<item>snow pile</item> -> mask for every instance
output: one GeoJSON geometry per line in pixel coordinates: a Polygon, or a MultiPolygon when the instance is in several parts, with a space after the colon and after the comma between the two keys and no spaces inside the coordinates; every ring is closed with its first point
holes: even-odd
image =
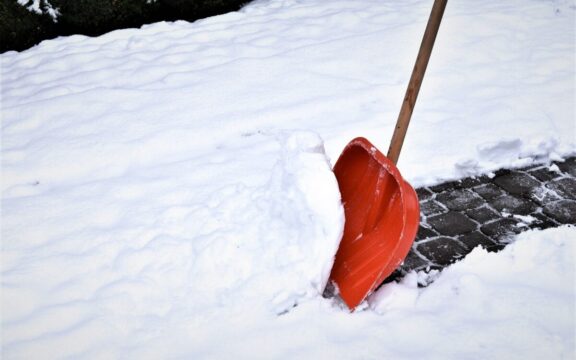
{"type": "Polygon", "coordinates": [[[447,358],[458,359],[470,357],[518,359],[569,359],[575,357],[576,323],[576,227],[567,226],[543,231],[529,231],[519,235],[514,243],[499,253],[489,253],[478,247],[462,261],[444,270],[429,287],[423,290],[417,288],[418,274],[411,274],[400,284],[386,285],[371,297],[371,308],[388,320],[392,333],[410,328],[415,339],[428,339],[424,342],[413,342],[409,351],[418,352],[425,358],[447,358]]]}
{"type": "Polygon", "coordinates": [[[275,318],[259,316],[253,309],[227,316],[212,314],[212,322],[200,322],[190,319],[182,320],[169,336],[159,336],[152,342],[138,348],[132,355],[161,356],[165,354],[198,358],[245,358],[268,359],[306,358],[362,359],[452,359],[473,358],[508,359],[572,359],[576,354],[576,281],[576,227],[565,226],[560,228],[527,232],[518,236],[515,242],[499,253],[488,253],[480,248],[474,250],[469,256],[438,274],[433,274],[435,281],[427,288],[418,288],[416,283],[429,275],[422,273],[412,274],[400,284],[388,284],[373,295],[364,309],[353,314],[333,301],[320,298],[303,303],[284,315],[275,318]]]}
{"type": "MultiPolygon", "coordinates": [[[[42,354],[47,348],[55,356],[93,351],[117,337],[124,342],[142,332],[149,335],[182,317],[200,320],[207,314],[223,313],[228,315],[254,311],[257,317],[284,313],[302,301],[320,297],[326,284],[342,232],[343,214],[337,184],[319,137],[311,132],[282,132],[275,135],[261,135],[270,151],[246,155],[238,148],[221,151],[227,165],[222,170],[218,157],[212,157],[205,169],[198,169],[195,162],[171,164],[103,180],[90,180],[72,187],[44,181],[42,172],[37,173],[39,182],[10,186],[13,167],[7,168],[3,220],[3,313],[5,350],[11,355],[42,354]],[[74,343],[56,351],[52,345],[74,343]],[[28,345],[35,337],[43,340],[28,345]]],[[[252,147],[254,140],[248,137],[242,146],[252,147]]]]}
{"type": "MultiPolygon", "coordinates": [[[[339,304],[321,297],[342,229],[342,209],[331,166],[349,140],[361,135],[386,150],[431,5],[429,1],[259,1],[237,12],[190,23],[159,23],[141,28],[117,31],[95,38],[73,36],[45,42],[23,53],[2,53],[2,149],[2,355],[8,358],[67,357],[100,358],[429,358],[460,358],[483,353],[495,357],[573,354],[573,263],[572,227],[525,235],[531,238],[498,255],[477,252],[441,275],[431,287],[420,291],[415,284],[427,275],[418,274],[386,287],[353,315],[339,304]]],[[[498,1],[449,3],[398,167],[414,187],[445,179],[574,154],[574,7],[570,1],[532,1],[521,6],[498,1]]]]}

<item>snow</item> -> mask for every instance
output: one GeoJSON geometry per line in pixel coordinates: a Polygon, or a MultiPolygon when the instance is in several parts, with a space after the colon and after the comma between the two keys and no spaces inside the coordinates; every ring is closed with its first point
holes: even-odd
{"type": "MultiPolygon", "coordinates": [[[[94,38],[75,35],[44,42],[28,51],[1,54],[2,188],[2,358],[294,358],[391,359],[450,358],[573,358],[575,354],[574,227],[525,232],[503,251],[494,255],[479,249],[439,274],[411,274],[400,283],[386,285],[353,314],[335,300],[321,297],[342,230],[343,218],[336,182],[330,169],[348,140],[364,135],[382,150],[386,150],[431,5],[430,1],[379,1],[259,0],[239,11],[190,23],[179,21],[116,31],[94,38]],[[416,285],[433,281],[426,289],[416,285]]],[[[403,175],[414,187],[510,167],[563,158],[576,153],[574,64],[575,1],[531,1],[521,3],[459,1],[449,2],[398,165],[403,175]]]]}
{"type": "Polygon", "coordinates": [[[483,358],[530,359],[568,359],[573,357],[576,334],[574,323],[576,313],[574,292],[575,288],[575,263],[576,247],[574,242],[575,228],[567,226],[544,231],[528,231],[518,236],[515,243],[496,254],[477,248],[463,260],[445,269],[429,287],[423,290],[417,288],[416,274],[412,274],[400,284],[392,284],[379,290],[374,296],[372,308],[384,317],[390,319],[391,333],[397,328],[407,327],[414,329],[413,336],[420,339],[428,338],[426,343],[413,343],[410,351],[420,352],[422,358],[472,358],[481,353],[483,358]],[[395,324],[392,319],[402,318],[402,324],[395,324]]]}
{"type": "Polygon", "coordinates": [[[60,14],[57,8],[54,8],[51,3],[47,0],[16,0],[19,4],[26,7],[28,11],[34,12],[38,14],[42,14],[45,13],[49,15],[55,22],[60,14]]]}

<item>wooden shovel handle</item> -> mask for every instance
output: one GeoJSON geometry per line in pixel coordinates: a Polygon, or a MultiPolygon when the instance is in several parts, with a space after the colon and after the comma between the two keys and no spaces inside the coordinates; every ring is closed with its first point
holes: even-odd
{"type": "Polygon", "coordinates": [[[399,156],[415,104],[428,63],[445,8],[448,0],[435,0],[433,7],[431,11],[422,41],[403,102],[391,141],[387,156],[394,164],[397,164],[399,156]]]}

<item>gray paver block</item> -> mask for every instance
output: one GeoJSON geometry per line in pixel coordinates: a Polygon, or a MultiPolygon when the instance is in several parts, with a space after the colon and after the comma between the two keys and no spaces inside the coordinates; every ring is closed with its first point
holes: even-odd
{"type": "Polygon", "coordinates": [[[447,212],[447,213],[430,217],[427,220],[430,225],[437,231],[442,235],[451,236],[462,234],[473,231],[477,228],[477,224],[473,221],[464,215],[458,212],[452,211],[447,212]]]}
{"type": "Polygon", "coordinates": [[[439,193],[448,190],[458,189],[461,187],[461,183],[458,181],[449,181],[451,182],[447,182],[429,187],[430,190],[435,193],[439,193]]]}
{"type": "Polygon", "coordinates": [[[457,241],[448,237],[439,237],[416,245],[420,253],[428,259],[436,264],[444,266],[452,263],[467,254],[469,250],[457,241]]]}
{"type": "Polygon", "coordinates": [[[559,222],[563,224],[576,224],[576,201],[573,200],[563,199],[544,205],[544,213],[559,222]]]}
{"type": "Polygon", "coordinates": [[[543,182],[552,180],[560,176],[559,172],[552,171],[547,167],[541,167],[536,169],[527,171],[529,174],[539,180],[543,182]]]}
{"type": "Polygon", "coordinates": [[[417,188],[416,191],[418,198],[420,202],[430,199],[433,195],[433,192],[425,188],[417,188]]]}
{"type": "Polygon", "coordinates": [[[472,187],[481,185],[487,183],[492,180],[487,176],[485,175],[481,175],[483,176],[471,177],[462,179],[459,181],[462,188],[472,188],[472,187]]]}
{"type": "Polygon", "coordinates": [[[559,195],[565,198],[576,200],[576,179],[572,178],[562,178],[556,180],[550,181],[546,186],[554,191],[559,195]]]}
{"type": "Polygon", "coordinates": [[[458,239],[471,250],[478,246],[480,246],[485,249],[492,251],[496,251],[502,248],[503,246],[493,241],[488,237],[479,231],[474,231],[464,235],[459,236],[458,239]]]}
{"type": "Polygon", "coordinates": [[[488,201],[492,200],[501,196],[506,193],[501,189],[501,188],[493,184],[489,183],[488,184],[472,188],[477,193],[483,198],[488,201]]]}
{"type": "Polygon", "coordinates": [[[466,215],[480,223],[484,223],[498,219],[501,216],[498,213],[486,206],[482,206],[474,209],[466,210],[466,215]]]}
{"type": "Polygon", "coordinates": [[[423,239],[429,238],[431,237],[438,236],[439,234],[433,230],[427,227],[420,225],[416,236],[416,241],[423,239]]]}
{"type": "Polygon", "coordinates": [[[528,200],[516,196],[510,195],[505,195],[492,201],[491,205],[497,210],[501,212],[507,211],[512,214],[527,215],[536,210],[537,206],[532,202],[528,200]]]}
{"type": "Polygon", "coordinates": [[[513,171],[507,174],[500,176],[494,177],[494,183],[502,188],[509,193],[514,195],[523,196],[527,196],[531,194],[534,189],[541,186],[541,183],[537,180],[525,173],[513,171]]]}
{"type": "Polygon", "coordinates": [[[470,208],[481,206],[485,202],[480,196],[473,192],[466,189],[460,189],[462,190],[445,191],[441,193],[436,196],[436,200],[440,202],[445,205],[448,209],[452,210],[461,211],[470,208]]]}
{"type": "Polygon", "coordinates": [[[402,269],[407,269],[408,271],[416,269],[423,268],[429,265],[429,261],[425,259],[424,259],[418,255],[413,251],[410,251],[404,261],[402,265],[402,269]]]}
{"type": "Polygon", "coordinates": [[[530,197],[530,199],[541,206],[548,203],[561,199],[560,195],[555,191],[547,186],[549,184],[546,184],[534,190],[530,197]]]}
{"type": "Polygon", "coordinates": [[[435,193],[439,193],[448,190],[462,189],[466,188],[470,188],[474,186],[478,186],[488,182],[491,180],[488,176],[483,175],[476,177],[470,177],[458,180],[448,182],[432,186],[429,189],[435,193]]]}
{"type": "Polygon", "coordinates": [[[500,238],[510,235],[517,234],[522,231],[522,227],[520,226],[521,222],[519,220],[512,218],[504,218],[481,226],[481,232],[493,239],[501,240],[500,238]]]}
{"type": "Polygon", "coordinates": [[[543,213],[537,213],[539,212],[531,214],[532,217],[536,218],[536,220],[533,225],[534,228],[540,229],[544,229],[554,227],[560,224],[543,213]]]}
{"type": "Polygon", "coordinates": [[[555,163],[561,171],[573,177],[576,177],[576,157],[574,157],[562,162],[557,162],[555,163]]]}
{"type": "Polygon", "coordinates": [[[447,211],[444,207],[434,200],[426,200],[428,201],[421,202],[420,205],[420,209],[423,215],[427,216],[442,213],[447,211]]]}

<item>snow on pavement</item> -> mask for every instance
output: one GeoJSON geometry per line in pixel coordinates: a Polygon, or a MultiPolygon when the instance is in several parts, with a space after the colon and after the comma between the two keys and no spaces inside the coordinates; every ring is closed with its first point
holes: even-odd
{"type": "MultiPolygon", "coordinates": [[[[574,354],[574,227],[521,234],[517,243],[497,255],[477,251],[442,273],[428,289],[415,288],[416,273],[399,284],[387,285],[354,315],[321,295],[344,222],[339,196],[330,167],[348,141],[361,134],[386,150],[430,8],[431,2],[260,0],[237,12],[190,23],[176,21],[117,31],[95,38],[74,36],[47,41],[25,52],[0,55],[2,75],[2,355],[7,358],[117,357],[126,358],[375,358],[459,358],[481,354],[488,358],[571,358],[574,354]]],[[[398,167],[413,186],[566,156],[576,152],[574,121],[574,1],[533,1],[520,4],[464,1],[449,3],[398,167]]]]}

